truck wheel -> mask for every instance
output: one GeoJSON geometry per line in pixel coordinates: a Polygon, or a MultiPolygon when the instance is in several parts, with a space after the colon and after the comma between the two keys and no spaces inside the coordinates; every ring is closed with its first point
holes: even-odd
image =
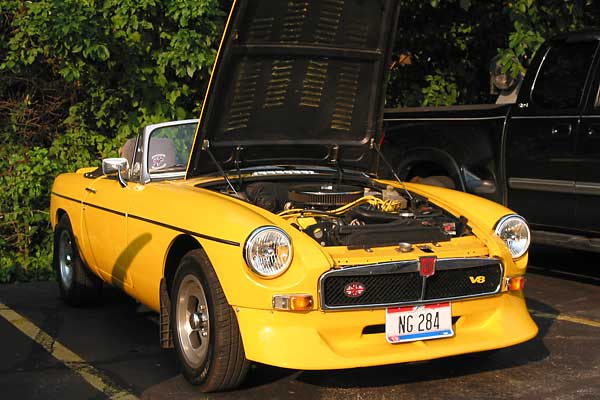
{"type": "Polygon", "coordinates": [[[432,176],[421,178],[414,183],[416,183],[453,189],[455,189],[456,185],[453,179],[448,176],[442,175],[438,176],[432,176]]]}
{"type": "Polygon", "coordinates": [[[204,250],[193,250],[183,257],[176,272],[171,291],[171,325],[174,330],[174,344],[183,374],[190,383],[197,385],[202,392],[222,391],[235,388],[241,384],[247,374],[249,363],[246,358],[236,317],[231,307],[227,302],[222,288],[204,250]]]}
{"type": "Polygon", "coordinates": [[[102,287],[102,281],[89,270],[82,260],[74,237],[68,216],[64,213],[61,217],[55,229],[54,238],[53,267],[55,271],[61,298],[67,303],[73,306],[77,306],[97,302],[100,298],[102,287]]]}

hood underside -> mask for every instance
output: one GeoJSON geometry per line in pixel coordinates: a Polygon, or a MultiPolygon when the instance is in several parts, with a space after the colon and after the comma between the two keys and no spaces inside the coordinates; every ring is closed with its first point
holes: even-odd
{"type": "Polygon", "coordinates": [[[224,169],[279,160],[319,163],[334,161],[347,166],[364,167],[370,165],[369,144],[381,125],[387,65],[392,46],[398,13],[398,0],[295,0],[283,1],[261,0],[239,0],[234,3],[215,65],[203,107],[188,173],[188,178],[216,170],[215,164],[205,150],[207,146],[224,169]]]}

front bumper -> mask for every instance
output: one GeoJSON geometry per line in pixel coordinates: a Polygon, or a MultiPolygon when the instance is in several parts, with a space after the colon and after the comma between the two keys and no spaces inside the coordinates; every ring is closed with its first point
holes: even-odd
{"type": "Polygon", "coordinates": [[[452,315],[459,318],[454,325],[455,336],[449,338],[394,344],[387,343],[384,333],[363,334],[364,327],[385,324],[385,309],[324,312],[320,310],[302,313],[253,309],[236,307],[236,313],[247,358],[253,361],[285,368],[315,370],[351,368],[419,361],[506,347],[529,340],[537,334],[538,329],[528,313],[522,292],[505,292],[496,296],[452,302],[452,315]]]}

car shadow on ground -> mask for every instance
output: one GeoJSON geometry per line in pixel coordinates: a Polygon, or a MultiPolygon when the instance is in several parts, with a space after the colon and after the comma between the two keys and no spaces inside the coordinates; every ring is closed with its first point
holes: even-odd
{"type": "Polygon", "coordinates": [[[323,387],[334,388],[370,388],[449,379],[462,377],[480,373],[512,368],[547,358],[550,354],[540,339],[536,338],[530,342],[507,349],[456,356],[423,362],[391,365],[386,366],[322,372],[318,371],[303,371],[296,379],[302,382],[323,387]]]}
{"type": "MultiPolygon", "coordinates": [[[[65,346],[76,352],[117,382],[143,397],[156,397],[152,394],[168,392],[192,398],[206,398],[205,394],[200,393],[180,375],[176,366],[174,351],[160,350],[158,342],[158,327],[156,314],[142,307],[117,289],[105,288],[101,304],[91,307],[75,309],[62,306],[55,308],[60,303],[55,300],[50,304],[41,299],[45,305],[41,313],[37,306],[21,308],[20,312],[35,322],[52,336],[60,333],[60,339],[65,346]],[[68,333],[75,327],[79,328],[85,335],[68,333]],[[143,368],[147,368],[149,373],[140,373],[143,368]],[[114,335],[113,339],[107,338],[108,333],[114,335]]],[[[291,383],[296,389],[310,394],[316,391],[331,389],[373,388],[466,377],[488,371],[499,371],[546,359],[550,354],[543,341],[553,324],[558,311],[549,305],[533,299],[527,299],[528,305],[539,328],[538,336],[528,342],[508,348],[490,352],[457,356],[424,362],[350,369],[346,370],[302,371],[273,367],[256,363],[252,365],[247,381],[237,390],[224,395],[228,397],[261,398],[286,387],[291,383]]],[[[25,370],[44,368],[45,361],[44,350],[39,347],[17,365],[25,370]]],[[[47,292],[47,297],[54,297],[53,293],[47,292]]]]}
{"type": "MultiPolygon", "coordinates": [[[[554,321],[549,315],[556,315],[557,311],[550,306],[534,300],[528,300],[528,307],[546,315],[543,319],[533,316],[539,328],[538,336],[528,342],[507,348],[479,353],[469,354],[422,362],[339,370],[303,371],[281,368],[255,363],[252,366],[246,381],[238,390],[227,393],[210,395],[209,398],[233,398],[236,393],[247,398],[258,398],[273,391],[277,392],[277,388],[295,382],[295,390],[299,393],[311,393],[310,389],[298,387],[297,383],[321,389],[356,389],[385,387],[413,383],[419,383],[465,377],[472,375],[508,369],[547,359],[550,354],[543,341],[554,321]]],[[[180,376],[174,378],[168,385],[176,387],[187,395],[193,397],[201,395],[180,376]]]]}
{"type": "MultiPolygon", "coordinates": [[[[546,359],[551,355],[543,341],[555,319],[547,316],[558,315],[557,311],[549,305],[531,299],[527,301],[529,308],[543,314],[544,318],[533,317],[539,329],[538,335],[530,341],[508,348],[456,356],[421,362],[341,370],[319,371],[301,371],[294,380],[317,386],[332,388],[359,388],[382,387],[401,384],[432,381],[444,379],[461,377],[488,371],[494,371],[512,368],[546,359]]],[[[256,384],[263,384],[268,382],[252,382],[256,384]]]]}

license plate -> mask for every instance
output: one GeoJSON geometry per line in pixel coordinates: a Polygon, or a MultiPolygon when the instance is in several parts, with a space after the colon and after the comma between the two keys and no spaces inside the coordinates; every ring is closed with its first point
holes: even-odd
{"type": "Polygon", "coordinates": [[[443,338],[453,336],[451,309],[450,303],[442,303],[417,306],[412,306],[396,308],[388,308],[386,311],[386,337],[388,342],[395,343],[443,338]]]}

